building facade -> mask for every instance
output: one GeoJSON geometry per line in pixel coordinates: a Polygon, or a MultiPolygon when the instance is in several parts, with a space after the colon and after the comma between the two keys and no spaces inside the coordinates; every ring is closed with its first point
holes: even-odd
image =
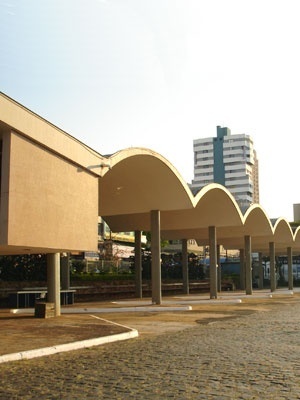
{"type": "Polygon", "coordinates": [[[231,135],[230,128],[217,126],[217,137],[213,137],[194,140],[193,144],[194,154],[194,178],[192,181],[191,188],[194,194],[198,192],[201,188],[210,183],[218,183],[226,187],[234,197],[239,205],[242,211],[246,210],[252,203],[259,203],[259,188],[258,161],[251,137],[245,134],[231,135]]]}
{"type": "Polygon", "coordinates": [[[300,222],[300,204],[293,204],[293,208],[294,220],[296,222],[300,222]]]}

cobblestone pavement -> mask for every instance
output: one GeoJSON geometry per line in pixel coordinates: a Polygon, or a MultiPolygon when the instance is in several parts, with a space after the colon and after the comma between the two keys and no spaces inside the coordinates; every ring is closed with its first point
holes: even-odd
{"type": "Polygon", "coordinates": [[[269,310],[211,322],[203,321],[194,327],[175,332],[170,332],[155,336],[147,336],[127,341],[35,359],[9,363],[0,365],[0,399],[110,399],[216,399],[220,400],[247,399],[300,399],[300,304],[299,299],[288,304],[275,304],[269,310]]]}

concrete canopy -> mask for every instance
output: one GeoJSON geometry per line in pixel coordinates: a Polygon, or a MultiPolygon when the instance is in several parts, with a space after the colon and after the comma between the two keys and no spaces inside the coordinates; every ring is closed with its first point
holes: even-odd
{"type": "Polygon", "coordinates": [[[267,254],[269,253],[269,245],[272,241],[275,245],[275,253],[278,255],[283,255],[287,254],[287,248],[289,247],[294,248],[294,244],[293,235],[291,228],[288,222],[283,218],[279,218],[273,221],[272,230],[272,234],[262,235],[261,236],[257,235],[254,236],[252,246],[253,251],[259,252],[267,254]]]}
{"type": "Polygon", "coordinates": [[[289,247],[294,247],[294,242],[293,233],[291,228],[290,225],[287,220],[283,218],[278,218],[280,219],[277,219],[274,225],[274,241],[278,247],[284,247],[282,246],[289,247]]]}
{"type": "Polygon", "coordinates": [[[269,243],[274,241],[276,254],[286,254],[287,250],[287,247],[295,247],[292,230],[289,223],[283,218],[278,218],[277,220],[271,221],[263,209],[258,205],[253,205],[246,211],[244,218],[244,228],[242,234],[238,237],[233,236],[228,239],[224,239],[222,243],[225,248],[237,249],[238,248],[243,248],[244,245],[243,240],[243,235],[249,235],[252,239],[251,243],[252,247],[252,251],[256,252],[269,253],[269,243]],[[274,225],[271,225],[273,221],[274,225]]]}
{"type": "Polygon", "coordinates": [[[226,227],[242,226],[242,215],[234,199],[227,189],[220,185],[216,184],[207,185],[194,197],[187,185],[178,172],[169,162],[160,155],[150,150],[137,148],[124,150],[110,157],[110,167],[99,181],[99,213],[113,231],[142,230],[147,231],[151,230],[150,221],[150,210],[159,210],[161,214],[161,224],[162,236],[170,239],[175,238],[191,238],[203,229],[207,237],[207,227],[211,225],[226,227]]]}
{"type": "Polygon", "coordinates": [[[252,250],[260,243],[268,243],[268,239],[273,237],[273,231],[271,222],[267,215],[261,206],[257,204],[254,204],[247,210],[243,217],[243,224],[242,228],[238,229],[234,229],[229,232],[225,232],[222,236],[218,235],[218,240],[220,240],[225,248],[230,249],[240,249],[244,247],[244,237],[247,235],[251,236],[252,240],[252,250]]]}
{"type": "MultiPolygon", "coordinates": [[[[218,238],[220,233],[231,235],[232,230],[238,231],[243,228],[242,214],[234,198],[226,188],[218,184],[209,184],[200,190],[194,199],[194,208],[191,210],[180,210],[172,214],[177,218],[170,218],[173,224],[169,224],[166,228],[162,227],[162,236],[167,239],[196,239],[199,245],[204,245],[208,244],[208,226],[216,226],[218,238]]],[[[164,213],[161,220],[164,221],[164,213]]],[[[172,213],[165,213],[168,215],[172,213]]]]}
{"type": "Polygon", "coordinates": [[[279,218],[273,225],[264,210],[258,205],[251,206],[243,216],[234,198],[226,188],[217,184],[210,184],[203,188],[195,197],[181,176],[171,163],[158,153],[149,149],[135,148],[126,149],[108,156],[103,156],[68,134],[5,95],[0,93],[0,138],[3,146],[1,184],[0,231],[0,249],[3,254],[31,252],[49,252],[75,250],[91,250],[97,248],[96,222],[98,215],[102,216],[113,231],[151,230],[150,211],[160,210],[161,236],[166,239],[196,239],[199,244],[206,245],[208,241],[208,226],[216,227],[218,243],[231,248],[238,249],[244,247],[244,235],[252,236],[252,249],[268,249],[269,242],[274,242],[277,250],[284,250],[287,246],[300,251],[300,234],[298,228],[293,236],[288,222],[279,218]]]}
{"type": "Polygon", "coordinates": [[[161,212],[172,211],[180,209],[193,209],[193,196],[188,186],[173,166],[159,154],[147,149],[139,148],[131,148],[119,152],[113,155],[109,158],[110,168],[107,168],[103,175],[99,180],[99,213],[114,232],[121,231],[150,230],[150,216],[149,214],[151,210],[160,210],[161,212]]]}
{"type": "Polygon", "coordinates": [[[299,226],[294,233],[293,237],[294,239],[294,248],[295,252],[296,252],[300,253],[300,226],[299,226]]]}
{"type": "Polygon", "coordinates": [[[196,239],[198,245],[207,245],[209,241],[208,236],[208,226],[215,226],[217,230],[217,237],[218,243],[229,249],[240,249],[244,247],[244,237],[248,234],[252,239],[252,250],[268,252],[269,243],[274,241],[277,252],[286,252],[286,247],[295,247],[291,228],[287,221],[281,218],[275,221],[274,226],[264,210],[259,204],[253,204],[243,216],[238,205],[233,197],[225,187],[217,184],[210,184],[201,189],[198,194],[194,196],[176,169],[165,159],[159,154],[147,149],[134,148],[121,151],[109,157],[109,165],[99,182],[99,213],[106,221],[113,231],[133,231],[138,230],[151,231],[150,210],[160,210],[161,236],[165,239],[196,239]]]}

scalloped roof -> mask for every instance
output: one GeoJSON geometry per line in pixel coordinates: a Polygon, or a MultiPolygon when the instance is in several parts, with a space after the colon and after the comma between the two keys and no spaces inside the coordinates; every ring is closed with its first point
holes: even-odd
{"type": "Polygon", "coordinates": [[[261,206],[257,204],[250,207],[243,216],[234,198],[226,188],[217,184],[211,184],[203,187],[195,197],[180,174],[168,160],[153,150],[142,148],[131,148],[122,150],[107,156],[103,156],[60,129],[2,93],[0,93],[0,126],[4,127],[9,126],[23,135],[58,153],[99,177],[99,190],[98,203],[99,213],[114,231],[150,230],[150,210],[160,210],[161,234],[165,239],[196,239],[199,244],[208,244],[208,226],[216,226],[218,242],[228,248],[238,249],[244,247],[244,235],[251,235],[253,251],[268,251],[269,242],[274,241],[276,250],[286,252],[286,247],[292,247],[294,252],[300,252],[300,227],[293,233],[289,224],[285,219],[279,218],[273,223],[261,206]]]}
{"type": "Polygon", "coordinates": [[[253,251],[268,251],[269,242],[275,242],[276,252],[286,252],[286,247],[291,247],[296,251],[300,251],[300,235],[299,230],[296,242],[289,223],[281,217],[273,223],[263,208],[258,204],[252,205],[243,215],[231,193],[224,187],[218,184],[210,184],[202,188],[195,197],[177,170],[161,155],[149,149],[131,148],[120,151],[110,157],[110,166],[99,180],[99,213],[106,221],[113,231],[119,231],[150,230],[150,210],[160,210],[161,236],[166,239],[196,239],[199,245],[208,245],[208,226],[217,226],[217,242],[228,248],[237,249],[244,247],[244,235],[251,235],[253,251]]]}

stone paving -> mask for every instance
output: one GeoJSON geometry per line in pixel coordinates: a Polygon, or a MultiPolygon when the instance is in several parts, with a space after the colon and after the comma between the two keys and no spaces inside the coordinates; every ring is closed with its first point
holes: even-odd
{"type": "Polygon", "coordinates": [[[282,399],[291,400],[300,398],[300,303],[299,299],[288,302],[274,302],[272,306],[255,313],[242,313],[235,318],[227,319],[202,319],[196,326],[174,332],[169,332],[156,335],[146,335],[129,341],[113,343],[103,346],[29,360],[8,363],[0,365],[0,399],[110,399],[216,399],[220,400],[247,399],[282,399]]]}

